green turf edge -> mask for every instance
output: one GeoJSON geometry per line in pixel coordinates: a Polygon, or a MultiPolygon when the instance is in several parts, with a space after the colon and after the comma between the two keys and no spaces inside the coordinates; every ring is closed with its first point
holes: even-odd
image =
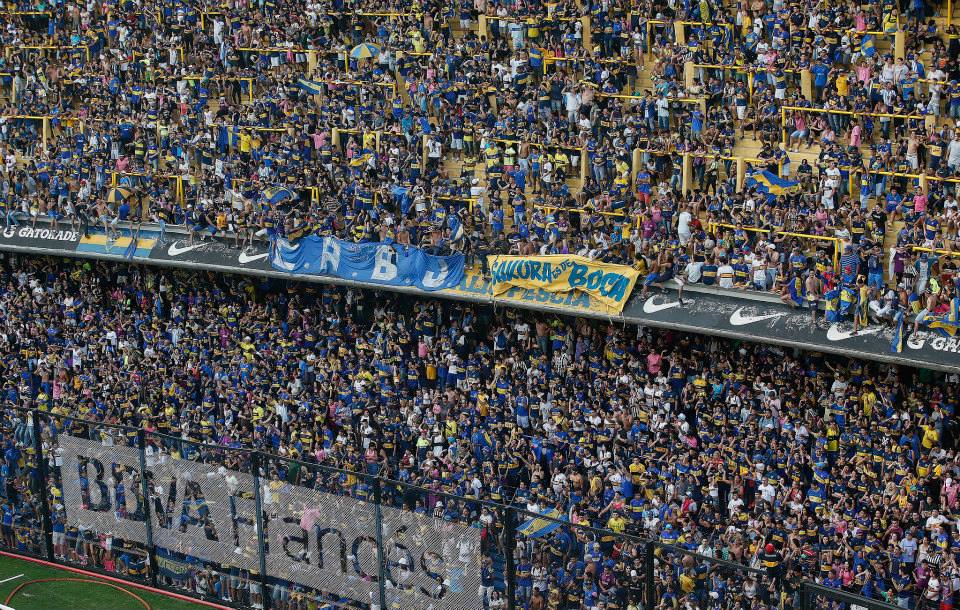
{"type": "MultiPolygon", "coordinates": [[[[32,562],[24,559],[17,559],[4,555],[0,555],[0,581],[23,574],[23,576],[0,584],[0,604],[6,599],[10,592],[25,581],[47,578],[82,578],[95,581],[112,582],[90,574],[81,574],[32,562]]],[[[209,608],[208,606],[177,599],[119,583],[113,583],[145,600],[153,610],[197,610],[209,608]]],[[[49,598],[27,597],[18,594],[10,603],[15,610],[48,610],[52,607],[68,608],[80,610],[78,600],[74,598],[64,600],[60,603],[51,604],[52,601],[61,602],[49,598]],[[38,605],[27,605],[23,601],[35,599],[38,605]]],[[[89,607],[101,609],[142,608],[141,604],[110,587],[100,587],[101,594],[97,596],[97,601],[89,607]],[[127,598],[120,604],[121,596],[127,598]]],[[[45,584],[39,583],[26,589],[27,593],[36,594],[45,584]]],[[[96,585],[84,585],[89,588],[96,585]]]]}

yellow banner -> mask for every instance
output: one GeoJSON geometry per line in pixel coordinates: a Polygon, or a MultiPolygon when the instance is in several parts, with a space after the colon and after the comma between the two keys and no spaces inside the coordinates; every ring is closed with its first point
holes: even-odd
{"type": "Polygon", "coordinates": [[[631,294],[640,273],[631,267],[598,262],[582,257],[570,255],[550,255],[533,257],[511,256],[487,256],[491,277],[491,291],[493,295],[500,295],[516,287],[545,291],[549,293],[573,293],[580,292],[589,295],[594,303],[602,305],[605,310],[620,314],[631,294]]]}

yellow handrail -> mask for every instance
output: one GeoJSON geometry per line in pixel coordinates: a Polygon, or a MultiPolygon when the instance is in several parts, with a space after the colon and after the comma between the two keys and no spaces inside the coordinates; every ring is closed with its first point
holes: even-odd
{"type": "Polygon", "coordinates": [[[766,229],[759,227],[738,226],[727,223],[711,222],[707,227],[712,229],[711,232],[716,233],[716,227],[732,229],[738,229],[760,233],[774,233],[781,236],[788,237],[792,237],[817,241],[823,241],[832,242],[834,246],[833,265],[835,269],[839,267],[840,247],[842,240],[836,237],[813,235],[772,229],[766,229]]]}

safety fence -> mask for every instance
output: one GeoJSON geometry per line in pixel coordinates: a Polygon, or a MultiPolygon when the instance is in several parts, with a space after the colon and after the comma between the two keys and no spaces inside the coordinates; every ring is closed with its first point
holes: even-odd
{"type": "MultiPolygon", "coordinates": [[[[1,549],[239,607],[327,607],[475,609],[491,607],[499,598],[509,610],[525,606],[535,597],[563,599],[563,607],[659,608],[663,600],[687,601],[697,605],[719,601],[717,608],[743,607],[744,600],[765,602],[766,607],[820,609],[826,600],[855,604],[875,610],[889,610],[888,605],[795,579],[785,562],[753,567],[686,550],[682,533],[666,526],[656,541],[641,537],[644,520],[652,517],[641,502],[589,517],[548,510],[529,512],[518,494],[513,505],[479,499],[474,488],[435,476],[426,487],[409,483],[421,465],[436,457],[428,446],[416,446],[415,454],[384,446],[385,458],[373,457],[362,433],[364,417],[338,417],[340,436],[354,439],[366,457],[355,456],[339,443],[325,448],[303,445],[299,460],[234,446],[210,444],[206,416],[192,410],[152,417],[147,407],[128,410],[143,419],[143,428],[85,420],[55,411],[63,408],[45,402],[46,411],[7,405],[0,413],[0,434],[5,446],[3,498],[7,515],[0,538],[1,549]],[[340,469],[316,463],[339,458],[340,469]],[[398,474],[399,481],[385,477],[385,467],[398,474]],[[570,568],[578,578],[560,578],[570,568]]],[[[471,451],[488,455],[494,449],[477,442],[471,451]]],[[[715,551],[706,541],[698,549],[715,551]]],[[[504,484],[519,485],[508,475],[504,484]]]]}
{"type": "Polygon", "coordinates": [[[838,238],[825,235],[817,235],[779,230],[772,227],[759,227],[717,222],[709,222],[707,226],[708,232],[718,236],[732,232],[735,239],[738,234],[754,234],[763,239],[768,239],[772,240],[776,237],[792,240],[798,244],[804,244],[802,249],[807,252],[811,252],[822,249],[830,255],[834,269],[839,268],[839,260],[845,242],[838,238]]]}

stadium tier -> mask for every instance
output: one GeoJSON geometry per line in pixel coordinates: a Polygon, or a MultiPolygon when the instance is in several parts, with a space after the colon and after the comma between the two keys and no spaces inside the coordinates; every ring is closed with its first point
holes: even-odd
{"type": "Polygon", "coordinates": [[[4,369],[2,547],[217,600],[277,608],[378,607],[490,608],[833,607],[844,593],[904,604],[952,594],[958,493],[954,416],[960,378],[744,343],[460,303],[224,275],[22,257],[3,266],[0,333],[4,369]]]}
{"type": "Polygon", "coordinates": [[[392,2],[109,0],[99,3],[13,1],[0,5],[0,360],[1,398],[0,549],[226,605],[275,609],[774,610],[950,610],[960,586],[960,478],[954,419],[960,387],[960,204],[960,41],[953,1],[528,1],[392,2]],[[911,353],[928,368],[899,368],[911,353]],[[821,353],[866,354],[883,364],[821,353]]]}

